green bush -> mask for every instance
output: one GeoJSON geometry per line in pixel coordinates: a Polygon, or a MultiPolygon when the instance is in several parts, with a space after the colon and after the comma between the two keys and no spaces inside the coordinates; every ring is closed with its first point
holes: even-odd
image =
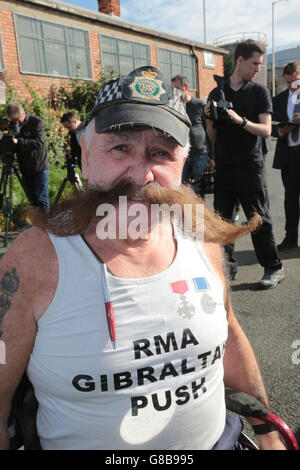
{"type": "Polygon", "coordinates": [[[224,76],[226,79],[230,77],[234,71],[235,65],[233,56],[230,53],[229,55],[225,55],[223,56],[224,70],[224,76]]]}
{"type": "MultiPolygon", "coordinates": [[[[31,96],[31,100],[24,100],[23,102],[16,98],[16,94],[13,88],[9,89],[7,99],[7,103],[0,105],[0,119],[6,118],[6,107],[9,102],[18,101],[21,103],[25,110],[36,116],[40,117],[44,121],[49,163],[49,186],[50,204],[53,204],[58,191],[61,184],[66,175],[66,169],[62,168],[64,164],[64,156],[69,150],[69,139],[68,134],[60,122],[61,117],[65,112],[70,111],[76,112],[81,120],[85,120],[91,111],[99,89],[105,82],[113,78],[116,75],[111,71],[106,74],[96,81],[90,81],[78,79],[71,79],[66,87],[62,86],[57,89],[52,87],[48,97],[43,97],[27,83],[27,87],[31,96]]],[[[23,190],[15,176],[14,181],[13,204],[13,216],[11,220],[10,229],[15,230],[21,227],[24,223],[25,218],[24,209],[28,202],[23,190]]],[[[72,185],[68,183],[63,193],[63,197],[67,195],[72,191],[72,185]]],[[[3,229],[3,217],[0,212],[0,230],[3,229]]],[[[0,172],[2,172],[2,162],[0,165],[0,172]]]]}
{"type": "Polygon", "coordinates": [[[111,69],[97,81],[92,81],[82,80],[77,78],[71,79],[67,87],[62,86],[57,89],[53,87],[51,88],[48,101],[51,109],[61,111],[62,109],[76,112],[82,120],[86,119],[92,109],[98,92],[100,88],[104,83],[117,76],[111,69]]]}

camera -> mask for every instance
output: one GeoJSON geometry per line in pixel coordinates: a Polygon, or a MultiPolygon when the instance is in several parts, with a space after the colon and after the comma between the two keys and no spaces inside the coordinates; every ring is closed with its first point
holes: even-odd
{"type": "Polygon", "coordinates": [[[15,152],[16,145],[13,141],[13,138],[18,135],[19,131],[18,125],[13,122],[9,121],[6,119],[0,119],[0,154],[11,153],[15,152]]]}
{"type": "Polygon", "coordinates": [[[224,91],[224,78],[216,75],[213,75],[218,87],[220,99],[218,101],[212,100],[210,107],[210,118],[213,122],[228,120],[232,118],[228,113],[228,109],[233,109],[232,102],[226,101],[224,91]]]}

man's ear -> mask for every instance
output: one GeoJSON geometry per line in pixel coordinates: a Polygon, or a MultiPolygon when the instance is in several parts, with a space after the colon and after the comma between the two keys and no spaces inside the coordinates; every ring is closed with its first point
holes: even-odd
{"type": "Polygon", "coordinates": [[[89,153],[84,136],[82,136],[80,140],[81,152],[81,156],[82,174],[83,178],[88,179],[88,157],[89,153]]]}

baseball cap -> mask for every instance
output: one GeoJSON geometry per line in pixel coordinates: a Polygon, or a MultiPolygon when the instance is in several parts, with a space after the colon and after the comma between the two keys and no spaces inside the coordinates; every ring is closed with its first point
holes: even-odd
{"type": "Polygon", "coordinates": [[[86,125],[95,117],[95,129],[97,133],[102,133],[115,130],[121,130],[125,128],[151,127],[161,131],[175,139],[181,146],[185,146],[188,140],[191,124],[186,112],[182,97],[181,91],[173,87],[169,81],[163,77],[162,73],[154,67],[150,66],[145,66],[134,70],[127,76],[118,78],[105,83],[100,89],[92,111],[87,120],[86,125]]]}

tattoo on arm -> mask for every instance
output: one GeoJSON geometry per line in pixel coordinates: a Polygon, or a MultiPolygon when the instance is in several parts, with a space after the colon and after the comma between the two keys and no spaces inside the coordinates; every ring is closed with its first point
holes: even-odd
{"type": "MultiPolygon", "coordinates": [[[[19,287],[20,281],[16,271],[16,268],[12,268],[11,271],[7,271],[3,276],[0,282],[0,327],[3,319],[5,315],[11,306],[11,299],[17,291],[19,287]]],[[[0,329],[0,340],[3,333],[4,332],[0,329]]]]}
{"type": "Polygon", "coordinates": [[[266,406],[269,407],[268,399],[266,393],[261,375],[257,369],[254,374],[252,386],[253,392],[255,397],[266,406]]]}

